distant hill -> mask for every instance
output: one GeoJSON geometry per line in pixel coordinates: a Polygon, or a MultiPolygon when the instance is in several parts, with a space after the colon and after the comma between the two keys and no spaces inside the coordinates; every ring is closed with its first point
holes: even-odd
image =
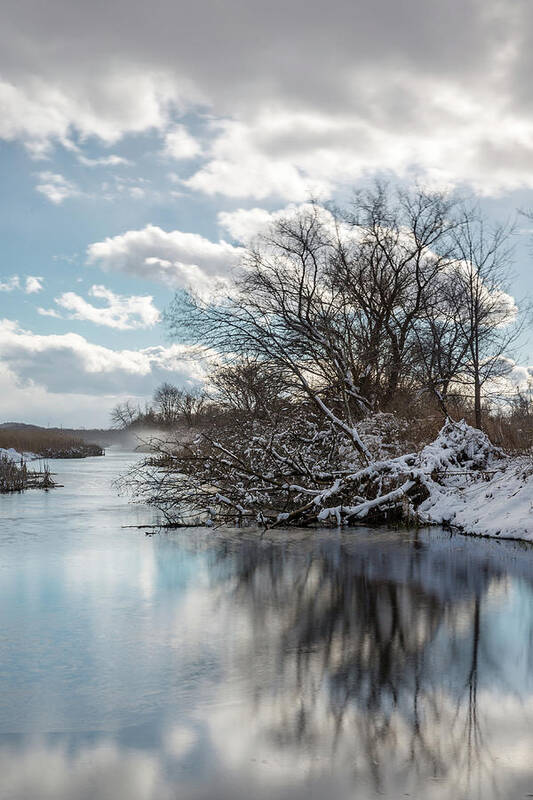
{"type": "Polygon", "coordinates": [[[81,440],[89,444],[96,444],[103,448],[109,447],[113,445],[128,449],[135,449],[138,443],[138,439],[134,432],[126,430],[106,429],[67,428],[49,427],[45,427],[26,423],[9,421],[0,423],[0,430],[20,431],[25,433],[36,432],[41,432],[49,434],[60,434],[81,440]]]}
{"type": "Polygon", "coordinates": [[[40,429],[40,426],[30,424],[14,422],[6,422],[4,423],[0,423],[0,429],[40,429]]]}

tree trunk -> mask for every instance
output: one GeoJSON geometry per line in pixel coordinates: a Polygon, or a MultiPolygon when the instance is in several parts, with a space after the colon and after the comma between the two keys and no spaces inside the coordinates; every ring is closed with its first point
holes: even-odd
{"type": "Polygon", "coordinates": [[[476,371],[474,382],[474,399],[475,421],[475,426],[481,430],[482,428],[482,421],[481,398],[481,387],[480,383],[479,376],[476,371]]]}

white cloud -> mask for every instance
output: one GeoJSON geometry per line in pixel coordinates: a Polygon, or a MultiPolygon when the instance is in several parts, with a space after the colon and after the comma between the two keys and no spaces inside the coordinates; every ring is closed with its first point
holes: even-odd
{"type": "Polygon", "coordinates": [[[46,309],[38,306],[37,311],[39,315],[54,318],[58,318],[58,319],[62,318],[60,313],[54,309],[46,309]]]}
{"type": "Polygon", "coordinates": [[[495,375],[485,384],[484,391],[495,399],[504,402],[513,397],[519,392],[530,397],[533,390],[533,366],[522,365],[517,363],[512,359],[507,357],[502,356],[499,360],[500,363],[496,365],[495,375]]]}
{"type": "Polygon", "coordinates": [[[259,199],[273,195],[297,202],[311,190],[331,191],[332,187],[380,168],[401,173],[414,168],[441,183],[467,182],[483,194],[533,185],[533,106],[528,78],[532,68],[533,7],[526,3],[503,4],[500,0],[447,0],[438,6],[419,0],[412,0],[407,8],[390,0],[361,4],[340,0],[333,11],[315,0],[294,0],[288,8],[269,7],[258,0],[231,0],[219,5],[188,4],[186,9],[170,0],[161,0],[158,14],[148,15],[140,0],[108,2],[105,17],[91,15],[82,3],[56,2],[45,16],[37,0],[10,5],[0,32],[0,73],[1,138],[23,141],[36,158],[50,155],[49,142],[57,141],[72,149],[73,141],[96,137],[108,145],[131,133],[167,132],[167,152],[180,159],[201,155],[199,143],[181,126],[172,127],[172,119],[200,110],[202,120],[216,120],[202,149],[208,159],[188,181],[189,187],[206,193],[259,199]]]}
{"type": "Polygon", "coordinates": [[[0,368],[27,393],[26,408],[33,403],[33,387],[38,386],[50,393],[102,396],[128,395],[142,397],[151,395],[155,386],[165,380],[181,385],[192,385],[201,381],[204,373],[201,363],[193,359],[193,351],[185,346],[177,345],[148,347],[138,350],[115,350],[93,343],[75,333],[43,335],[22,329],[14,321],[4,320],[0,322],[0,368]]]}
{"type": "Polygon", "coordinates": [[[88,167],[107,166],[123,166],[132,165],[131,161],[115,154],[110,154],[109,156],[105,156],[94,158],[90,158],[80,154],[77,157],[79,162],[88,167]]]}
{"type": "MultiPolygon", "coordinates": [[[[0,80],[0,105],[3,111],[0,121],[0,138],[24,141],[28,149],[37,157],[46,157],[49,153],[50,142],[57,141],[71,149],[70,133],[75,129],[83,139],[93,135],[107,144],[115,143],[126,134],[143,132],[153,128],[162,129],[168,124],[170,107],[194,96],[186,78],[178,86],[167,69],[150,69],[147,65],[111,64],[113,53],[102,54],[102,63],[96,69],[93,60],[84,63],[79,51],[64,62],[60,59],[45,66],[45,58],[43,53],[34,66],[27,63],[19,48],[15,58],[18,67],[12,79],[0,80]]],[[[38,55],[44,30],[32,42],[33,55],[38,55]]],[[[0,33],[0,52],[6,53],[5,41],[0,33]]],[[[45,37],[48,41],[55,36],[51,29],[45,37]]],[[[3,34],[9,26],[3,25],[3,34]]]]}
{"type": "MultiPolygon", "coordinates": [[[[121,330],[152,327],[160,320],[160,314],[158,310],[153,304],[153,298],[149,296],[124,296],[118,295],[101,285],[93,285],[88,293],[93,298],[104,301],[105,306],[95,306],[88,302],[78,294],[71,292],[64,293],[54,300],[60,308],[70,312],[68,319],[84,320],[97,324],[121,330]]],[[[48,316],[60,316],[53,310],[39,309],[39,313],[48,316]]]]}
{"type": "Polygon", "coordinates": [[[37,293],[43,289],[43,278],[36,276],[27,276],[22,286],[21,279],[18,275],[14,275],[9,278],[4,280],[0,280],[0,291],[6,292],[10,292],[14,290],[21,290],[28,294],[37,293]]]}
{"type": "Polygon", "coordinates": [[[36,190],[46,196],[54,204],[61,204],[65,199],[76,196],[81,193],[74,183],[70,181],[60,174],[47,171],[39,173],[40,183],[36,186],[36,190]]]}
{"type": "Polygon", "coordinates": [[[219,226],[224,230],[235,240],[246,246],[259,234],[266,233],[269,227],[278,220],[292,217],[301,213],[318,211],[326,224],[334,225],[333,217],[328,210],[320,206],[316,210],[309,202],[299,204],[290,204],[281,209],[270,212],[263,208],[239,209],[229,212],[218,212],[217,219],[219,226]]]}
{"type": "Polygon", "coordinates": [[[165,154],[177,160],[184,160],[193,158],[197,156],[201,153],[201,148],[199,142],[194,138],[191,135],[183,125],[177,125],[165,134],[165,154]]]}
{"type": "Polygon", "coordinates": [[[206,152],[208,160],[184,184],[190,189],[212,195],[260,200],[274,197],[296,202],[306,200],[310,196],[329,197],[336,188],[349,185],[376,172],[391,172],[400,176],[414,175],[438,187],[468,184],[482,195],[495,195],[524,186],[533,188],[533,120],[509,115],[482,96],[468,98],[460,89],[440,86],[431,79],[418,76],[409,88],[412,104],[421,110],[420,116],[408,132],[391,120],[375,120],[375,109],[366,109],[366,114],[345,112],[332,115],[318,111],[304,112],[281,108],[247,114],[247,118],[216,121],[211,126],[213,138],[206,152]]]}
{"type": "Polygon", "coordinates": [[[44,139],[40,140],[31,140],[24,143],[26,149],[32,159],[37,161],[40,160],[47,160],[50,158],[52,150],[52,145],[49,139],[44,139]]]}
{"type": "Polygon", "coordinates": [[[518,388],[522,392],[533,388],[533,367],[521,365],[517,364],[509,359],[509,371],[505,377],[510,385],[514,389],[518,388]]]}
{"type": "Polygon", "coordinates": [[[20,289],[20,280],[19,276],[15,275],[11,277],[4,280],[0,280],[0,292],[10,292],[16,289],[20,289]]]}
{"type": "Polygon", "coordinates": [[[42,291],[43,287],[43,278],[36,276],[27,276],[25,283],[25,288],[24,290],[26,294],[33,294],[42,291]]]}
{"type": "Polygon", "coordinates": [[[230,212],[219,212],[217,216],[218,223],[221,228],[228,232],[233,239],[243,243],[249,242],[259,233],[267,229],[272,220],[272,214],[265,209],[256,207],[249,209],[240,209],[230,212]]]}
{"type": "Polygon", "coordinates": [[[243,251],[225,241],[213,242],[198,234],[186,233],[177,230],[168,232],[154,225],[147,225],[144,229],[135,230],[91,244],[88,249],[88,263],[99,266],[106,271],[117,271],[137,277],[155,281],[171,287],[191,288],[200,293],[213,291],[217,282],[224,282],[228,278],[231,271],[238,263],[243,251]]]}
{"type": "Polygon", "coordinates": [[[286,198],[293,200],[304,200],[311,194],[323,194],[329,192],[331,185],[329,180],[317,180],[315,176],[302,170],[296,159],[281,158],[275,153],[263,152],[254,139],[254,130],[244,123],[236,121],[223,121],[212,126],[216,135],[208,151],[208,161],[191,177],[183,181],[184,185],[191,189],[210,195],[219,194],[234,198],[250,197],[259,200],[272,196],[286,198]]]}

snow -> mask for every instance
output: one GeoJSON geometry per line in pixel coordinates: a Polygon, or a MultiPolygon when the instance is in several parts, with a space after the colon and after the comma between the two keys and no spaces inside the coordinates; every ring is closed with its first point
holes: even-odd
{"type": "MultiPolygon", "coordinates": [[[[423,448],[420,452],[374,462],[350,477],[354,479],[380,472],[417,479],[426,487],[429,497],[411,509],[413,518],[424,524],[450,526],[468,534],[533,541],[533,458],[525,456],[510,458],[499,448],[493,445],[486,434],[463,421],[457,422],[447,420],[435,440],[423,448]]],[[[382,509],[406,496],[413,485],[411,479],[372,500],[363,499],[355,506],[331,506],[322,508],[318,516],[319,521],[335,518],[344,520],[363,519],[375,507],[382,509]]],[[[338,481],[315,498],[315,504],[321,505],[340,490],[342,482],[338,481]]],[[[374,449],[381,449],[374,442],[374,449]]]]}
{"type": "Polygon", "coordinates": [[[472,427],[463,420],[459,422],[447,420],[435,440],[430,444],[423,448],[420,455],[420,464],[428,473],[432,473],[436,470],[448,470],[452,471],[469,470],[488,470],[495,464],[505,458],[503,451],[492,444],[487,435],[480,430],[472,427]]]}
{"type": "Polygon", "coordinates": [[[0,458],[7,458],[8,460],[20,463],[21,460],[25,461],[32,460],[40,458],[39,456],[33,453],[29,452],[20,453],[13,448],[0,448],[0,458]]]}
{"type": "Polygon", "coordinates": [[[512,538],[533,541],[533,460],[523,457],[508,460],[504,467],[488,480],[478,480],[465,486],[444,488],[439,494],[432,495],[419,508],[419,513],[429,522],[435,524],[448,524],[466,533],[501,538],[512,538]]]}
{"type": "Polygon", "coordinates": [[[18,462],[24,460],[24,456],[13,448],[0,448],[0,458],[6,458],[11,461],[18,462]]]}
{"type": "MultiPolygon", "coordinates": [[[[226,522],[234,511],[239,523],[260,522],[269,527],[312,524],[351,525],[360,521],[373,525],[392,523],[445,526],[471,534],[533,541],[533,454],[510,457],[492,443],[486,434],[463,421],[446,420],[434,441],[418,450],[410,438],[410,424],[392,414],[379,413],[367,416],[359,423],[357,436],[347,426],[321,425],[314,416],[288,420],[287,427],[278,425],[272,429],[258,422],[245,431],[229,429],[228,439],[197,439],[192,462],[189,445],[185,453],[177,452],[170,469],[165,461],[169,483],[161,484],[161,474],[136,473],[137,498],[146,498],[169,514],[180,513],[180,508],[195,509],[202,520],[209,506],[212,519],[226,522]]],[[[153,469],[151,461],[142,468],[153,469]]]]}
{"type": "Polygon", "coordinates": [[[447,421],[435,441],[423,449],[420,455],[420,465],[434,476],[429,496],[417,509],[420,520],[433,524],[446,524],[469,534],[505,538],[513,538],[533,541],[533,458],[525,456],[512,458],[505,455],[502,450],[494,446],[483,432],[464,423],[447,421]]]}

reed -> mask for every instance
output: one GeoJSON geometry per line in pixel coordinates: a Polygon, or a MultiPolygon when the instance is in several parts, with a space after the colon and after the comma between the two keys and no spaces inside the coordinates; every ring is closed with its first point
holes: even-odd
{"type": "Polygon", "coordinates": [[[37,471],[28,469],[26,462],[22,459],[19,461],[14,461],[4,455],[0,455],[0,493],[20,492],[32,488],[47,489],[55,487],[48,464],[44,463],[41,469],[37,471]]]}
{"type": "Polygon", "coordinates": [[[46,458],[78,458],[88,456],[98,456],[103,455],[104,451],[99,445],[85,442],[80,438],[59,431],[42,429],[8,429],[0,430],[0,448],[12,448],[21,453],[31,453],[46,458]]]}

